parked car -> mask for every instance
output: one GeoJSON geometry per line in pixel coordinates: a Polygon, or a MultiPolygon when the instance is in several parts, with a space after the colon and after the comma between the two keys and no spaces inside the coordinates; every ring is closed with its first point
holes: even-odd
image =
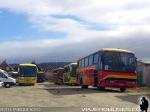
{"type": "Polygon", "coordinates": [[[0,69],[0,81],[3,82],[3,86],[7,88],[9,88],[14,85],[16,85],[16,79],[13,78],[9,76],[7,72],[3,70],[0,69]]]}
{"type": "Polygon", "coordinates": [[[45,77],[45,73],[43,72],[38,72],[37,75],[37,83],[41,83],[45,81],[46,80],[45,77]]]}
{"type": "Polygon", "coordinates": [[[3,85],[3,82],[0,81],[0,87],[4,86],[3,85]]]}

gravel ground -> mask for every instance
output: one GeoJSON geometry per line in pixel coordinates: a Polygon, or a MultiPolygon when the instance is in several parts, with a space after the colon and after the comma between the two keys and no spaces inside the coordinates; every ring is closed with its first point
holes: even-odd
{"type": "Polygon", "coordinates": [[[121,93],[117,90],[108,89],[106,90],[101,91],[94,88],[84,89],[84,90],[77,86],[73,86],[55,85],[52,83],[47,82],[43,83],[37,84],[34,86],[18,86],[10,88],[0,88],[0,107],[46,107],[41,109],[40,111],[44,110],[55,112],[59,111],[63,112],[70,112],[70,110],[79,112],[78,111],[88,107],[93,108],[108,108],[106,107],[113,108],[134,108],[139,107],[138,101],[139,97],[143,96],[147,96],[150,100],[150,93],[148,92],[136,92],[136,91],[121,93]]]}

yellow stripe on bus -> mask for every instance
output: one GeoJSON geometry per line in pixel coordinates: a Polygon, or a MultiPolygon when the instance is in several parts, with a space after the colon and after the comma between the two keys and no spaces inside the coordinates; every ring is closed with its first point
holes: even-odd
{"type": "Polygon", "coordinates": [[[118,78],[131,79],[137,79],[137,76],[127,76],[123,75],[125,76],[121,75],[123,76],[119,75],[107,75],[107,76],[101,79],[102,80],[104,80],[108,78],[118,78]]]}

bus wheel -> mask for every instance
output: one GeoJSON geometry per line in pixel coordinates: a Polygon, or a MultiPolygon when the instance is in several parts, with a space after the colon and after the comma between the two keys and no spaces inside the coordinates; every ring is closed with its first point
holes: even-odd
{"type": "Polygon", "coordinates": [[[35,83],[32,83],[31,86],[35,86],[35,83]]]}
{"type": "Polygon", "coordinates": [[[23,84],[22,83],[18,83],[19,86],[23,86],[23,84]]]}
{"type": "Polygon", "coordinates": [[[97,89],[100,90],[105,90],[105,88],[103,87],[98,86],[97,89]]]}
{"type": "Polygon", "coordinates": [[[120,88],[121,93],[122,92],[125,92],[126,88],[120,88]]]}
{"type": "Polygon", "coordinates": [[[82,85],[82,89],[88,89],[88,85],[82,85]]]}
{"type": "Polygon", "coordinates": [[[4,87],[9,88],[10,88],[11,85],[9,83],[5,83],[4,86],[4,87]]]}
{"type": "Polygon", "coordinates": [[[81,77],[80,82],[80,84],[82,89],[88,89],[88,85],[83,85],[83,81],[81,77]]]}

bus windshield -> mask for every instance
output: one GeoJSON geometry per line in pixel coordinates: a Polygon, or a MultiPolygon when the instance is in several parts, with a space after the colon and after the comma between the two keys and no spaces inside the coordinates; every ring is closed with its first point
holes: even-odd
{"type": "Polygon", "coordinates": [[[20,66],[19,69],[19,75],[23,77],[36,77],[37,73],[37,71],[36,67],[33,67],[29,66],[31,67],[27,66],[20,66]]]}
{"type": "Polygon", "coordinates": [[[76,72],[77,66],[71,66],[71,74],[72,76],[76,76],[76,72]]]}
{"type": "Polygon", "coordinates": [[[134,54],[129,53],[111,52],[105,52],[103,56],[103,70],[107,71],[122,72],[129,72],[134,73],[136,69],[136,59],[134,55],[134,54]]]}

